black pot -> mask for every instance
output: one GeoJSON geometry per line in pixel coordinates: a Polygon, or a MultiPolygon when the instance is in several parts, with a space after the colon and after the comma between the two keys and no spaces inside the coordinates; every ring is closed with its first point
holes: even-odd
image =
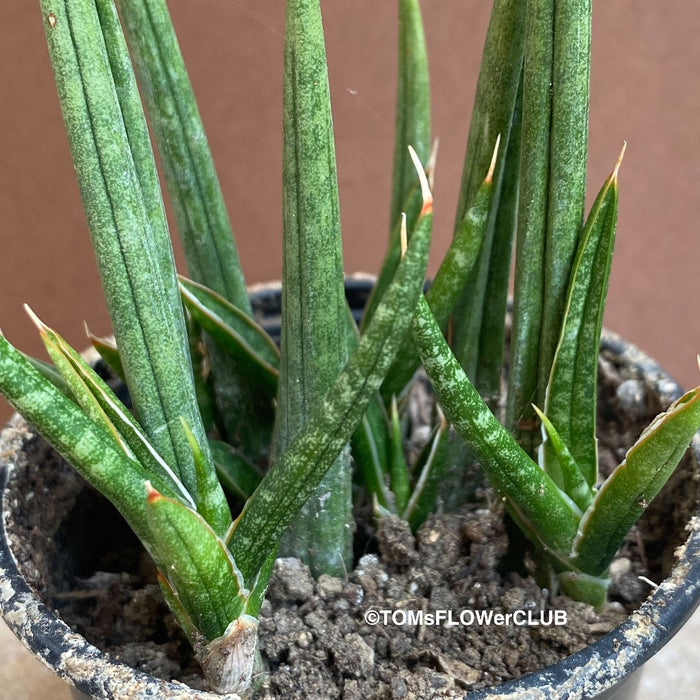
{"type": "MultiPolygon", "coordinates": [[[[9,627],[36,656],[81,692],[100,698],[222,698],[178,683],[161,680],[112,659],[72,630],[40,601],[32,586],[41,587],[29,555],[41,547],[51,550],[56,565],[67,563],[78,571],[81,558],[90,555],[94,531],[106,532],[113,526],[127,539],[132,536],[117,513],[46,446],[17,415],[0,436],[0,495],[3,513],[0,547],[0,608],[9,627]],[[60,483],[69,487],[63,496],[57,496],[54,485],[60,483]],[[63,554],[62,540],[73,548],[70,559],[63,554]],[[28,548],[19,541],[26,536],[32,539],[28,548]]],[[[675,546],[682,543],[664,581],[625,622],[596,643],[554,665],[527,676],[487,690],[467,693],[468,700],[491,697],[524,699],[599,698],[633,698],[644,662],[661,649],[689,618],[700,600],[700,534],[692,516],[698,514],[697,478],[700,461],[700,441],[696,438],[691,447],[689,465],[677,472],[664,490],[676,519],[676,542],[664,542],[666,558],[672,560],[675,546]],[[689,520],[688,533],[681,534],[689,520]]],[[[680,388],[648,357],[616,336],[605,333],[600,355],[609,363],[630,365],[636,379],[656,396],[662,408],[681,394],[680,388]]],[[[279,290],[266,288],[253,294],[257,316],[270,331],[279,325],[279,290]]],[[[362,308],[371,287],[365,279],[349,281],[348,292],[353,308],[362,308]]],[[[652,505],[657,518],[670,519],[661,506],[652,505]]],[[[97,546],[111,546],[100,539],[97,546]]]]}

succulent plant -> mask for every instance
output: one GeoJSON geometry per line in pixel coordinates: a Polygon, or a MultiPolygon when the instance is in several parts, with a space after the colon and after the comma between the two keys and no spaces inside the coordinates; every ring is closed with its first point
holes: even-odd
{"type": "Polygon", "coordinates": [[[341,574],[352,566],[353,484],[357,480],[379,513],[391,511],[417,527],[445,495],[444,478],[478,461],[516,520],[568,594],[597,605],[605,603],[608,567],[622,538],[674,469],[700,423],[700,388],[687,394],[656,419],[602,486],[598,484],[595,432],[597,355],[616,223],[618,163],[584,222],[591,0],[495,0],[477,92],[453,241],[427,292],[423,291],[432,221],[429,80],[419,0],[399,0],[399,67],[391,228],[385,261],[358,329],[345,302],[340,220],[329,87],[319,0],[287,0],[284,59],[283,244],[282,328],[279,349],[253,317],[226,209],[165,0],[41,0],[48,45],[82,199],[117,343],[93,339],[106,361],[126,383],[132,405],[128,409],[87,363],[54,331],[35,319],[54,365],[28,359],[0,336],[0,391],[77,470],[115,504],[153,557],[164,596],[191,641],[211,686],[222,692],[241,691],[250,683],[259,611],[275,557],[281,550],[304,559],[315,573],[341,574]],[[422,361],[448,422],[437,409],[431,439],[414,461],[404,451],[407,387],[422,361]],[[178,277],[145,114],[149,115],[190,277],[178,277]],[[505,413],[501,409],[506,307],[512,248],[515,254],[515,291],[505,413]]]}

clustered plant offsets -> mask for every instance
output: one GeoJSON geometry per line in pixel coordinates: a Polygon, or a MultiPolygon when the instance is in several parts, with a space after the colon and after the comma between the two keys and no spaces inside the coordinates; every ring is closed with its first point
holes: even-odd
{"type": "Polygon", "coordinates": [[[457,508],[467,496],[451,486],[477,461],[535,551],[543,582],[598,607],[605,605],[609,566],[624,536],[672,473],[700,424],[700,388],[687,393],[652,422],[609,477],[599,484],[595,431],[597,357],[616,225],[619,160],[584,219],[592,0],[495,0],[484,47],[452,243],[426,294],[423,290],[432,221],[430,103],[426,49],[418,0],[398,0],[399,62],[390,236],[385,260],[358,329],[345,301],[339,205],[328,77],[319,0],[287,0],[284,48],[283,115],[283,265],[281,347],[255,323],[217,177],[165,0],[41,0],[42,15],[68,138],[116,342],[93,339],[105,360],[126,383],[133,408],[127,408],[60,335],[35,319],[53,364],[27,358],[0,336],[0,389],[17,410],[122,513],[156,563],[162,593],[191,642],[211,686],[221,692],[242,691],[250,684],[260,606],[277,553],[301,557],[315,573],[342,575],[352,567],[353,499],[373,502],[376,514],[394,513],[416,528],[437,505],[457,508]],[[422,363],[439,403],[430,440],[417,458],[408,460],[405,450],[407,386],[422,363]],[[149,121],[187,263],[188,278],[178,277],[145,113],[149,121]],[[512,261],[514,294],[508,358],[504,358],[507,298],[512,261]]]}

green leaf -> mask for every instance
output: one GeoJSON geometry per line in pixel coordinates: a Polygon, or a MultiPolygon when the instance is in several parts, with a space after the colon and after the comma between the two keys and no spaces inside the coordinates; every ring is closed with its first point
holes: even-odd
{"type": "Polygon", "coordinates": [[[391,282],[401,259],[401,244],[402,228],[405,227],[409,240],[420,214],[423,203],[420,185],[416,181],[402,208],[405,218],[405,224],[402,216],[392,229],[388,248],[375,284],[365,306],[360,325],[362,332],[368,326],[379,303],[384,293],[391,282]]]}
{"type": "Polygon", "coordinates": [[[206,521],[219,537],[224,537],[232,522],[229,508],[216,473],[210,469],[208,460],[189,427],[183,419],[182,427],[192,450],[197,478],[198,498],[196,510],[206,521]]]}
{"type": "MultiPolygon", "coordinates": [[[[474,203],[465,214],[433,280],[426,294],[426,299],[441,328],[445,328],[456,303],[475,265],[484,241],[493,191],[493,176],[499,143],[497,139],[488,173],[477,192],[474,203]]],[[[420,364],[419,355],[411,336],[409,334],[386,378],[381,391],[386,403],[390,402],[392,396],[402,394],[420,364]]]]}
{"type": "Polygon", "coordinates": [[[197,496],[191,451],[180,428],[180,416],[184,416],[201,443],[205,435],[198,412],[189,359],[184,319],[175,276],[172,251],[145,119],[140,106],[138,92],[113,4],[108,0],[87,3],[74,0],[42,0],[47,40],[63,114],[81,194],[131,398],[147,436],[164,460],[174,468],[189,492],[197,496]]]}
{"type": "Polygon", "coordinates": [[[416,173],[408,153],[408,146],[413,146],[421,161],[427,162],[430,148],[430,90],[427,53],[419,0],[399,0],[399,25],[398,72],[395,125],[393,179],[390,221],[392,229],[399,223],[404,204],[415,186],[416,173]]]}
{"type": "Polygon", "coordinates": [[[25,360],[45,378],[65,395],[72,399],[72,394],[68,385],[61,375],[51,363],[42,361],[23,353],[21,353],[25,360]]]}
{"type": "Polygon", "coordinates": [[[654,420],[628,452],[624,460],[604,482],[591,505],[582,518],[580,532],[574,543],[572,562],[577,568],[590,575],[599,576],[605,573],[625,536],[674,471],[693,437],[700,427],[700,386],[685,394],[654,420]]]}
{"type": "Polygon", "coordinates": [[[434,165],[435,153],[430,154],[430,88],[427,53],[419,0],[399,0],[398,45],[398,70],[395,123],[389,246],[376,282],[365,308],[361,325],[363,329],[368,325],[381,298],[392,279],[401,257],[401,238],[402,214],[406,214],[406,227],[410,239],[422,207],[422,196],[414,166],[409,155],[408,147],[413,147],[420,161],[429,163],[427,170],[431,172],[434,165]]]}
{"type": "Polygon", "coordinates": [[[407,505],[411,490],[409,470],[404,451],[403,439],[404,435],[395,396],[391,402],[390,413],[389,452],[389,471],[391,488],[394,498],[396,510],[402,513],[407,505]]]}
{"type": "MultiPolygon", "coordinates": [[[[473,202],[492,155],[493,147],[500,133],[502,153],[512,156],[511,133],[517,121],[514,117],[522,70],[525,35],[525,12],[527,3],[520,0],[495,0],[484,48],[470,126],[455,223],[455,231],[473,202]]],[[[504,172],[505,159],[500,159],[494,177],[494,194],[491,215],[475,270],[461,295],[454,314],[454,336],[451,344],[460,362],[470,377],[475,377],[483,322],[493,310],[492,298],[501,298],[502,292],[496,297],[486,295],[492,266],[491,256],[494,252],[494,264],[509,269],[511,264],[503,258],[511,251],[495,249],[496,220],[501,207],[501,192],[505,178],[517,184],[517,175],[511,171],[504,172]]],[[[500,222],[499,241],[507,231],[507,223],[500,222]]],[[[507,185],[505,197],[513,185],[507,185]]],[[[505,313],[500,309],[498,318],[505,313]]]]}
{"type": "MultiPolygon", "coordinates": [[[[128,457],[137,461],[152,475],[169,484],[172,491],[178,494],[180,500],[194,507],[192,497],[168,464],[162,459],[145,436],[141,427],[110,388],[70,345],[57,333],[43,323],[30,311],[33,320],[39,329],[41,338],[51,358],[70,391],[73,398],[89,419],[109,433],[128,457]]],[[[230,515],[224,529],[230,525],[230,515]]]]}
{"type": "MultiPolygon", "coordinates": [[[[488,259],[488,271],[484,288],[482,309],[479,320],[479,336],[474,351],[474,363],[464,356],[463,368],[473,367],[475,386],[492,410],[498,410],[502,393],[503,372],[506,343],[506,319],[510,289],[513,246],[517,217],[520,170],[522,87],[521,80],[513,112],[511,126],[504,151],[501,177],[491,205],[492,214],[489,219],[489,227],[484,237],[491,247],[488,259]]],[[[473,346],[468,338],[470,327],[462,328],[455,317],[455,328],[452,348],[473,346]]]]}
{"type": "Polygon", "coordinates": [[[192,277],[221,295],[245,313],[252,313],[228,215],[204,129],[165,0],[118,0],[126,34],[130,43],[172,202],[178,231],[181,237],[188,268],[192,277]]]}
{"type": "MultiPolygon", "coordinates": [[[[583,512],[587,509],[593,498],[593,491],[581,471],[575,459],[550,420],[535,406],[534,408],[542,423],[546,433],[546,442],[551,452],[550,459],[556,459],[560,482],[555,481],[583,512]]],[[[547,470],[548,474],[552,475],[551,470],[547,470]]]]}
{"type": "MultiPolygon", "coordinates": [[[[622,152],[615,169],[602,188],[593,206],[581,235],[565,304],[563,325],[546,392],[545,412],[591,487],[595,485],[598,477],[596,426],[597,369],[601,331],[615,236],[618,196],[617,175],[622,156],[622,152]]],[[[552,455],[551,444],[546,440],[542,446],[544,467],[556,482],[561,484],[556,457],[552,455]]]]}
{"type": "Polygon", "coordinates": [[[430,441],[418,459],[417,465],[420,469],[419,477],[413,487],[406,508],[400,516],[409,523],[414,533],[419,527],[435,509],[436,501],[440,486],[440,479],[446,468],[447,446],[447,441],[449,433],[449,423],[443,418],[436,430],[431,442],[430,441]]]}
{"type": "Polygon", "coordinates": [[[265,595],[270,577],[277,557],[277,549],[275,548],[270,553],[260,569],[251,586],[246,608],[246,614],[258,618],[261,607],[265,599],[265,595]]]}
{"type": "MultiPolygon", "coordinates": [[[[194,278],[235,305],[243,314],[251,315],[251,308],[229,219],[202,123],[165,0],[120,0],[119,4],[137,68],[161,160],[188,268],[194,278]]],[[[259,406],[255,396],[257,388],[248,381],[245,372],[238,372],[212,347],[208,347],[208,357],[215,380],[209,385],[218,410],[214,412],[201,383],[198,388],[208,420],[218,417],[217,428],[230,439],[243,438],[246,449],[257,456],[262,450],[257,431],[243,425],[241,415],[246,412],[253,416],[262,437],[268,432],[265,406],[259,406]]],[[[204,444],[203,435],[197,431],[199,444],[204,444]]],[[[205,345],[211,346],[211,338],[205,338],[205,345]]]]}
{"type": "Polygon", "coordinates": [[[125,383],[125,377],[118,349],[115,342],[112,338],[101,338],[94,335],[88,331],[88,337],[93,347],[116,377],[125,383]]]}
{"type": "Polygon", "coordinates": [[[180,276],[180,290],[186,307],[196,321],[214,340],[222,351],[230,357],[251,380],[251,382],[273,397],[278,387],[279,350],[267,334],[252,318],[211,290],[180,276]]]}
{"type": "Polygon", "coordinates": [[[230,493],[244,500],[250,497],[260,482],[262,477],[257,468],[243,455],[227,443],[210,439],[210,447],[219,478],[225,489],[230,493]]]}
{"type": "MultiPolygon", "coordinates": [[[[149,488],[147,496],[147,516],[151,530],[156,538],[155,558],[161,572],[197,630],[209,641],[222,636],[230,622],[242,614],[246,601],[241,577],[227,548],[201,516],[178,501],[164,497],[155,489],[149,488]]],[[[146,499],[145,491],[142,499],[146,499]]]]}
{"type": "MultiPolygon", "coordinates": [[[[165,0],[118,0],[137,68],[155,137],[190,275],[236,306],[244,315],[253,315],[229,219],[202,123],[165,0]]],[[[199,395],[208,420],[216,419],[216,427],[226,438],[241,444],[253,458],[258,458],[268,446],[271,418],[269,406],[257,396],[257,386],[247,378],[246,370],[239,371],[213,347],[211,337],[205,337],[209,363],[214,379],[206,393],[199,384],[199,395]],[[210,400],[211,394],[215,398],[216,411],[210,400]]],[[[269,374],[263,373],[267,393],[272,393],[269,374]]],[[[204,445],[203,436],[197,431],[199,444],[204,445]]]]}
{"type": "Polygon", "coordinates": [[[423,297],[415,314],[412,329],[424,365],[445,415],[473,452],[495,489],[506,498],[519,517],[535,534],[543,546],[556,552],[568,552],[577,531],[579,512],[573,503],[523,450],[495,417],[476,391],[448,346],[423,297]]]}
{"type": "Polygon", "coordinates": [[[39,373],[4,337],[0,334],[0,391],[10,403],[42,436],[60,454],[93,486],[106,496],[122,514],[131,528],[152,554],[153,539],[146,515],[145,482],[150,479],[159,490],[173,498],[182,496],[172,486],[172,482],[150,473],[140,464],[127,456],[111,432],[96,424],[70,399],[39,373]]]}
{"type": "Polygon", "coordinates": [[[187,313],[186,319],[190,357],[192,363],[194,383],[198,406],[206,433],[210,434],[216,430],[217,409],[216,404],[216,392],[212,375],[209,354],[203,330],[191,314],[187,313]]]}
{"type": "Polygon", "coordinates": [[[352,455],[365,487],[370,494],[374,496],[383,508],[389,510],[393,509],[393,497],[386,483],[386,478],[389,469],[388,438],[387,420],[383,402],[379,399],[370,401],[366,412],[353,434],[351,442],[352,455]]]}
{"type": "Polygon", "coordinates": [[[291,519],[312,492],[352,435],[376,392],[403,339],[421,290],[426,267],[432,218],[431,202],[426,202],[424,212],[396,274],[373,318],[345,367],[322,401],[312,411],[304,428],[286,451],[280,455],[244,508],[236,522],[229,545],[246,581],[250,581],[275,546],[291,519]]]}
{"type": "MultiPolygon", "coordinates": [[[[340,219],[333,129],[325,47],[319,0],[289,0],[286,4],[283,98],[283,261],[281,359],[273,444],[275,454],[282,454],[304,426],[311,408],[322,399],[346,361],[348,352],[340,219]]],[[[283,552],[306,562],[316,574],[342,575],[352,565],[352,515],[350,455],[348,450],[343,453],[295,522],[283,546],[283,552]]]]}
{"type": "Polygon", "coordinates": [[[577,241],[582,222],[585,193],[588,115],[588,77],[590,66],[590,0],[556,3],[552,0],[533,0],[527,3],[525,61],[524,59],[520,188],[515,267],[513,322],[509,371],[507,422],[527,452],[533,454],[539,440],[532,404],[544,405],[544,393],[561,327],[564,303],[577,241]]]}
{"type": "MultiPolygon", "coordinates": [[[[564,312],[564,302],[584,215],[588,142],[588,130],[592,0],[557,2],[550,0],[537,0],[529,4],[540,7],[533,14],[548,12],[553,5],[553,25],[533,28],[532,42],[538,45],[531,60],[531,47],[526,45],[525,74],[525,91],[536,92],[551,103],[550,119],[548,123],[549,157],[546,203],[545,268],[539,378],[542,383],[549,375],[558,340],[564,312]],[[552,41],[551,68],[540,61],[542,56],[539,45],[552,41]]],[[[536,121],[544,116],[537,112],[530,116],[536,121]]],[[[525,170],[521,175],[522,182],[527,175],[525,170]]],[[[528,119],[524,108],[523,122],[528,119]]]]}
{"type": "Polygon", "coordinates": [[[164,599],[174,615],[178,623],[185,633],[193,648],[198,640],[198,632],[188,613],[167,580],[160,571],[157,571],[157,579],[164,599]]]}

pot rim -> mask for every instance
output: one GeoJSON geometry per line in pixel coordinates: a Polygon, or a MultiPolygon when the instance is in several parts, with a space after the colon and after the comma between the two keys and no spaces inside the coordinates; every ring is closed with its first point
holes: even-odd
{"type": "MultiPolygon", "coordinates": [[[[676,551],[676,560],[670,574],[624,622],[595,643],[554,664],[522,677],[487,689],[465,693],[465,698],[532,698],[602,697],[617,684],[630,678],[643,664],[669,641],[690,617],[700,602],[700,509],[686,525],[688,537],[676,551]]],[[[0,525],[0,610],[7,624],[29,650],[64,680],[86,693],[105,693],[104,697],[161,697],[209,700],[238,698],[236,694],[221,695],[195,690],[179,682],[159,679],[121,663],[98,649],[72,630],[40,602],[20,572],[7,538],[5,501],[9,474],[13,466],[9,461],[12,448],[16,450],[35,433],[16,413],[0,435],[0,499],[3,515],[0,525]]],[[[683,394],[680,387],[654,360],[615,333],[604,330],[601,342],[601,355],[611,354],[632,368],[657,393],[672,400],[683,394]]],[[[700,469],[700,434],[693,439],[690,448],[695,455],[696,471],[700,469]]]]}

